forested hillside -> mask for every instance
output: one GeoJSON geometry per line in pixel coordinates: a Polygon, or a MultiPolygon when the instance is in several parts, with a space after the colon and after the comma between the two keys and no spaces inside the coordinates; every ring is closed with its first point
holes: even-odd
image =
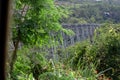
{"type": "Polygon", "coordinates": [[[118,23],[120,22],[120,18],[119,16],[120,12],[119,8],[120,10],[120,1],[118,0],[98,0],[100,1],[94,0],[59,0],[55,2],[61,5],[59,6],[64,6],[65,8],[67,7],[71,13],[68,18],[62,20],[62,22],[67,23],[103,23],[107,22],[118,23]]]}

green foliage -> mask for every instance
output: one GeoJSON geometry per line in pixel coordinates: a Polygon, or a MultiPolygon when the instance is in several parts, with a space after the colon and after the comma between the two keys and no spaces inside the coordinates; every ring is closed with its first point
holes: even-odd
{"type": "Polygon", "coordinates": [[[97,65],[97,61],[94,60],[95,56],[95,55],[91,53],[90,55],[88,52],[89,49],[90,51],[91,45],[89,42],[90,41],[82,41],[84,42],[75,43],[77,44],[68,47],[64,50],[57,50],[60,52],[58,52],[61,58],[59,59],[61,59],[60,62],[62,62],[68,66],[73,70],[74,70],[76,75],[75,76],[74,74],[75,78],[81,79],[85,80],[83,79],[91,80],[95,80],[96,78],[96,74],[98,73],[95,73],[95,72],[97,65]]]}
{"type": "Polygon", "coordinates": [[[96,54],[96,59],[99,59],[100,60],[100,64],[98,66],[98,70],[100,71],[110,68],[110,67],[113,68],[113,71],[110,71],[106,72],[107,76],[112,76],[111,74],[117,73],[120,67],[119,62],[120,64],[120,58],[119,60],[120,54],[120,30],[119,32],[120,28],[120,25],[119,24],[117,25],[112,24],[108,25],[102,26],[102,29],[101,29],[96,32],[99,32],[99,35],[96,35],[95,38],[95,45],[98,47],[95,52],[96,54]]]}
{"type": "MultiPolygon", "coordinates": [[[[112,77],[117,80],[120,80],[118,79],[117,79],[119,75],[120,64],[119,66],[120,61],[119,56],[120,58],[120,25],[118,24],[114,25],[116,24],[107,24],[102,26],[100,27],[102,28],[96,29],[95,34],[93,40],[93,42],[91,43],[88,41],[81,42],[73,46],[66,48],[69,49],[64,51],[69,54],[69,55],[66,60],[67,61],[68,61],[71,66],[74,70],[76,70],[80,69],[84,77],[84,73],[88,73],[88,74],[94,71],[89,71],[89,69],[94,70],[96,70],[102,74],[106,74],[104,75],[112,77]],[[84,70],[87,71],[89,72],[84,72],[84,70]],[[108,69],[110,70],[107,70],[108,69]]],[[[92,74],[93,76],[93,73],[92,74]]]]}
{"type": "MultiPolygon", "coordinates": [[[[35,46],[41,46],[38,48],[43,48],[43,44],[46,49],[47,49],[49,45],[53,45],[52,46],[56,45],[57,41],[61,41],[63,44],[61,34],[58,34],[62,31],[68,34],[72,34],[72,32],[73,31],[64,29],[59,23],[59,20],[65,15],[63,14],[64,10],[63,10],[59,7],[54,5],[54,1],[52,0],[14,0],[16,4],[14,8],[15,12],[14,13],[14,18],[15,22],[13,26],[13,41],[19,40],[23,43],[27,45],[27,48],[23,47],[18,53],[18,57],[15,63],[12,76],[13,75],[15,80],[26,80],[30,79],[31,80],[35,78],[35,79],[50,80],[76,80],[74,79],[81,80],[95,80],[97,75],[97,78],[100,74],[105,74],[105,76],[109,76],[116,80],[119,80],[119,74],[120,64],[119,66],[120,61],[119,56],[120,58],[120,24],[116,25],[113,24],[107,25],[102,26],[102,28],[96,30],[95,33],[92,44],[89,40],[77,43],[76,44],[69,47],[64,50],[59,49],[58,52],[56,52],[59,56],[59,62],[56,61],[51,59],[48,61],[42,51],[41,52],[37,51],[33,51],[33,50],[38,47],[35,46]],[[96,70],[99,72],[98,74],[95,72],[96,70]],[[30,45],[35,45],[31,47],[30,45]]],[[[75,23],[92,22],[96,22],[97,19],[100,22],[105,21],[102,19],[108,20],[105,16],[101,16],[101,11],[98,9],[102,9],[103,12],[110,9],[107,7],[111,7],[111,11],[117,10],[120,8],[115,6],[112,7],[110,6],[98,4],[94,5],[86,4],[88,5],[78,5],[77,7],[70,16],[72,16],[72,18],[67,22],[75,23]],[[74,14],[74,13],[79,13],[75,15],[74,14]],[[79,19],[77,18],[82,17],[79,19]]],[[[119,20],[119,18],[116,19],[119,20]]]]}
{"type": "Polygon", "coordinates": [[[70,68],[68,64],[70,63],[66,63],[66,65],[65,65],[61,62],[57,62],[51,59],[49,61],[45,59],[44,55],[43,55],[39,53],[35,53],[34,51],[34,53],[29,50],[29,48],[24,48],[26,47],[22,48],[22,50],[19,50],[18,57],[16,62],[14,66],[13,74],[11,75],[14,75],[14,79],[26,80],[30,79],[31,80],[35,78],[36,79],[45,80],[49,79],[50,80],[69,80],[80,79],[80,80],[85,78],[89,80],[90,80],[94,79],[91,72],[93,71],[93,69],[91,70],[90,69],[86,67],[82,68],[79,68],[77,72],[77,70],[75,71],[70,68]],[[89,76],[92,76],[93,77],[92,79],[90,79],[91,77],[89,76]]]}
{"type": "Polygon", "coordinates": [[[13,74],[11,74],[15,76],[14,77],[13,79],[17,80],[18,79],[25,80],[23,79],[27,80],[27,79],[31,73],[31,66],[30,65],[31,63],[29,58],[24,55],[26,54],[21,54],[22,52],[27,53],[28,52],[27,49],[24,49],[23,51],[19,51],[18,53],[18,57],[14,66],[13,74]],[[25,50],[26,51],[24,51],[24,50],[25,50]]]}
{"type": "Polygon", "coordinates": [[[65,16],[64,11],[64,10],[57,6],[56,7],[53,0],[39,0],[35,1],[31,0],[23,0],[25,1],[18,0],[14,0],[15,2],[15,6],[14,10],[15,10],[13,17],[14,15],[14,22],[15,20],[13,27],[14,25],[13,30],[13,39],[14,41],[19,40],[25,44],[29,44],[40,46],[44,45],[48,45],[48,43],[52,43],[51,44],[56,41],[58,41],[59,37],[63,37],[60,34],[61,31],[66,32],[67,32],[67,30],[62,28],[62,27],[59,22],[59,21],[61,18],[61,17],[65,16]]]}
{"type": "Polygon", "coordinates": [[[25,47],[23,48],[21,49],[23,50],[19,50],[17,56],[18,54],[18,57],[14,65],[14,67],[13,74],[11,74],[15,77],[12,79],[18,80],[16,79],[24,80],[28,80],[29,78],[32,79],[37,77],[35,76],[38,76],[43,73],[47,71],[45,67],[46,67],[47,63],[47,61],[43,55],[39,53],[33,53],[28,50],[30,49],[25,47]],[[38,75],[35,75],[36,74],[38,75]]]}
{"type": "Polygon", "coordinates": [[[49,73],[45,73],[39,76],[40,79],[43,80],[49,80],[47,79],[52,80],[74,80],[74,79],[71,75],[67,76],[64,74],[57,73],[47,72],[49,73]]]}
{"type": "MultiPolygon", "coordinates": [[[[12,75],[15,77],[12,79],[18,79],[20,75],[25,77],[32,73],[32,76],[37,79],[39,75],[47,71],[48,70],[44,71],[44,67],[45,67],[47,61],[43,56],[43,55],[37,52],[30,52],[31,50],[27,52],[22,54],[17,58],[17,49],[19,45],[20,41],[25,46],[27,46],[27,48],[36,47],[36,46],[40,48],[44,46],[46,46],[49,48],[52,46],[56,45],[61,42],[62,44],[62,37],[61,32],[65,32],[67,34],[72,34],[72,32],[73,31],[64,29],[59,22],[60,18],[66,16],[63,12],[64,12],[64,10],[54,4],[54,0],[18,0],[14,0],[15,5],[14,8],[14,13],[13,15],[14,21],[12,29],[12,37],[14,44],[15,50],[12,52],[14,52],[12,56],[10,68],[10,75],[12,75]],[[23,62],[24,64],[21,63],[23,62]],[[37,76],[36,74],[37,72],[37,76]],[[29,54],[26,54],[27,53],[29,54]],[[29,62],[26,62],[27,61],[29,62]],[[25,75],[26,74],[28,75],[25,75]]],[[[22,79],[21,77],[20,79],[22,79]]],[[[19,53],[18,54],[19,56],[19,53]]]]}
{"type": "MultiPolygon", "coordinates": [[[[72,53],[74,57],[69,59],[72,59],[70,60],[70,64],[74,66],[72,67],[76,67],[75,68],[79,66],[77,66],[79,62],[80,61],[84,62],[82,61],[86,62],[85,61],[84,57],[85,58],[86,49],[87,45],[86,42],[81,42],[83,43],[76,44],[75,49],[73,46],[74,50],[73,48],[74,52],[73,50],[72,53]]],[[[72,54],[70,53],[69,53],[67,54],[72,54]]]]}

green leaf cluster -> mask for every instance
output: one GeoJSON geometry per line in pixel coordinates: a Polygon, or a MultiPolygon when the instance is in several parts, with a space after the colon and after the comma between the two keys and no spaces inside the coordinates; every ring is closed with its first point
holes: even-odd
{"type": "Polygon", "coordinates": [[[19,40],[25,44],[27,45],[31,44],[29,45],[38,45],[40,46],[44,45],[53,44],[51,43],[59,40],[61,36],[60,32],[66,32],[68,31],[64,29],[59,22],[59,21],[61,18],[61,17],[65,16],[64,11],[64,10],[59,7],[55,5],[53,0],[14,0],[15,3],[14,14],[13,13],[14,23],[12,28],[13,34],[13,40],[16,41],[14,40],[19,40]],[[56,39],[57,38],[59,39],[56,39]]]}

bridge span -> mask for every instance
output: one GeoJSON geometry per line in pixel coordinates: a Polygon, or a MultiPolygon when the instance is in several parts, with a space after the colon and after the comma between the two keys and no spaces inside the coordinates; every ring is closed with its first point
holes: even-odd
{"type": "Polygon", "coordinates": [[[77,43],[76,42],[85,40],[89,38],[91,41],[94,34],[94,31],[95,29],[100,27],[100,24],[62,24],[63,27],[67,29],[70,29],[76,34],[72,36],[65,35],[67,34],[62,33],[63,39],[63,46],[66,47],[70,45],[77,43]]]}
{"type": "MultiPolygon", "coordinates": [[[[66,29],[70,29],[76,34],[72,36],[69,36],[66,34],[62,32],[63,41],[63,45],[60,47],[64,47],[64,48],[70,45],[72,45],[76,43],[77,42],[82,41],[89,38],[92,39],[92,38],[94,34],[94,30],[99,27],[100,27],[100,24],[62,24],[62,26],[66,29]]],[[[12,41],[10,41],[9,44],[9,51],[13,51],[14,49],[14,47],[12,41]]],[[[20,49],[22,47],[22,43],[20,43],[19,46],[20,49]]],[[[54,50],[51,51],[54,52],[54,50]]]]}

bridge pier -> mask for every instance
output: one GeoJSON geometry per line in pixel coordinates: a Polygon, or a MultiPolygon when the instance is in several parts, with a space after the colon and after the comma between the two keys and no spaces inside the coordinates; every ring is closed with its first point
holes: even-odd
{"type": "Polygon", "coordinates": [[[101,27],[100,26],[99,24],[63,24],[63,26],[64,28],[74,30],[72,31],[76,34],[73,36],[69,36],[63,33],[63,35],[62,35],[64,40],[63,43],[64,47],[68,47],[67,46],[75,44],[77,42],[82,41],[87,39],[91,39],[90,40],[92,43],[92,38],[94,35],[94,31],[97,27],[101,27]]]}

